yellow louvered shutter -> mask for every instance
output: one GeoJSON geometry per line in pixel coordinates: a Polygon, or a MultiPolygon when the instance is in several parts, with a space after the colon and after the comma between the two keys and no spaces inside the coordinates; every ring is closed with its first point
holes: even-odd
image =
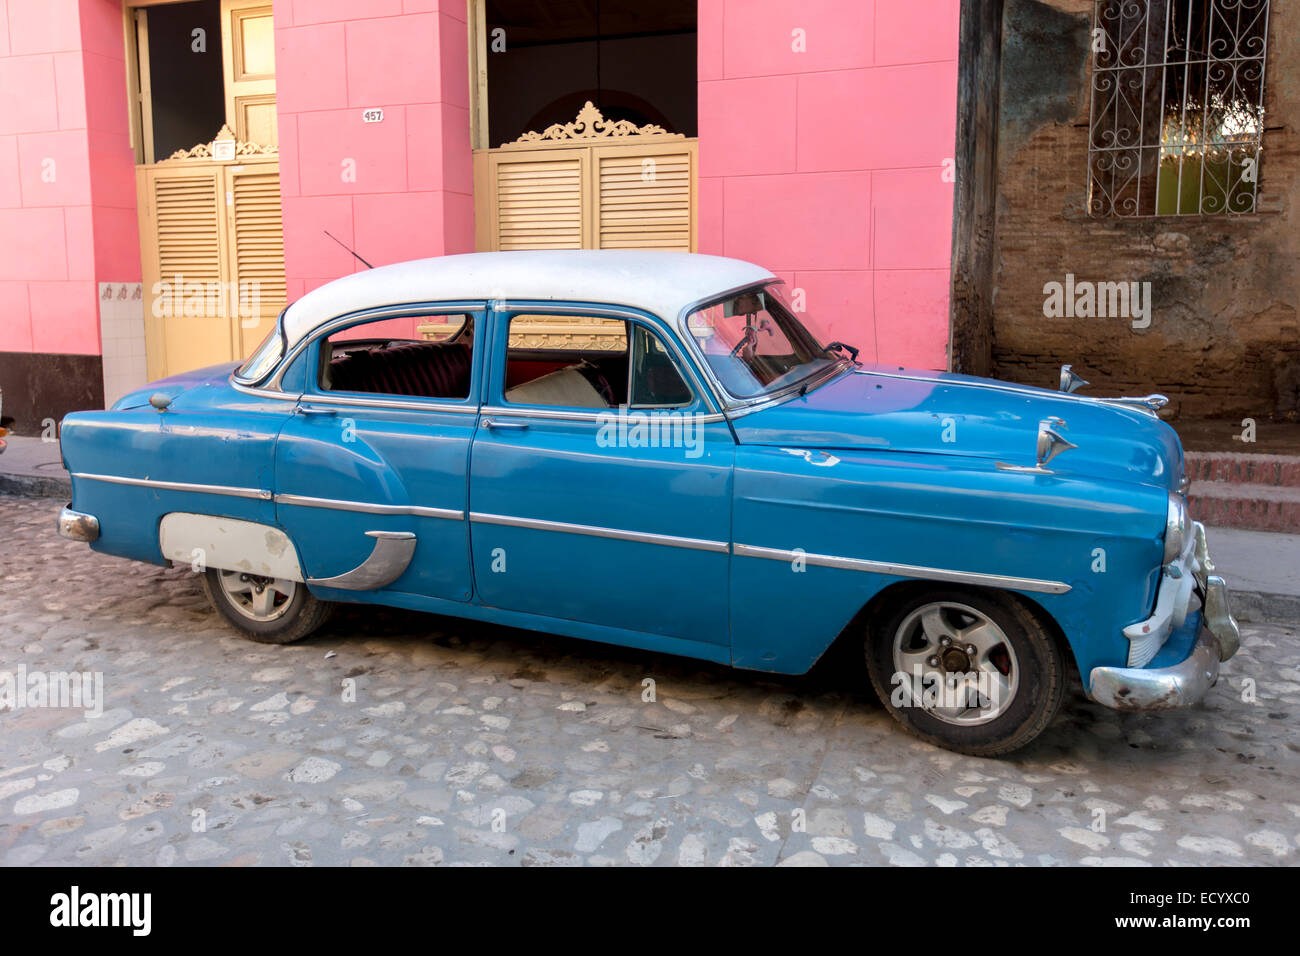
{"type": "Polygon", "coordinates": [[[577,249],[585,247],[584,200],[589,159],[587,149],[574,150],[520,151],[495,157],[492,165],[495,215],[493,248],[503,250],[549,249],[577,249]]]}
{"type": "Polygon", "coordinates": [[[605,249],[635,248],[692,251],[692,214],[693,148],[682,145],[647,146],[595,147],[595,161],[598,172],[597,180],[595,247],[605,249]]]}
{"type": "Polygon", "coordinates": [[[150,379],[233,357],[228,323],[213,321],[206,313],[206,302],[195,295],[223,279],[224,227],[222,212],[224,184],[221,168],[141,168],[138,177],[138,191],[142,212],[142,231],[153,240],[144,244],[143,270],[147,340],[160,346],[147,349],[147,368],[150,379]]]}
{"type": "Polygon", "coordinates": [[[579,146],[555,145],[527,149],[514,145],[475,153],[476,246],[486,250],[568,249],[572,248],[696,250],[696,140],[672,136],[644,141],[635,137],[613,138],[579,146]]]}
{"type": "Polygon", "coordinates": [[[185,161],[140,168],[137,173],[144,272],[147,372],[151,379],[207,365],[246,358],[268,332],[286,301],[283,236],[277,163],[259,160],[233,165],[185,161]]]}
{"type": "Polygon", "coordinates": [[[247,287],[257,289],[257,314],[253,316],[233,316],[238,332],[239,358],[248,355],[261,341],[286,303],[286,288],[278,168],[278,163],[260,163],[228,168],[228,230],[231,248],[230,269],[227,280],[241,297],[247,287]]]}

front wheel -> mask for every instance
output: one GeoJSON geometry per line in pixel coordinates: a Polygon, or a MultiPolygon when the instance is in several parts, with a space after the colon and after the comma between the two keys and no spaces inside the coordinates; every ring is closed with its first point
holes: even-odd
{"type": "Polygon", "coordinates": [[[867,639],[866,658],[871,681],[890,715],[916,736],[946,749],[978,756],[996,756],[1017,750],[1036,738],[1053,720],[1064,698],[1067,664],[1055,638],[1020,599],[1009,594],[940,588],[913,591],[875,616],[867,639]]]}
{"type": "Polygon", "coordinates": [[[260,643],[287,644],[304,638],[321,626],[330,615],[333,605],[310,594],[305,585],[291,580],[266,577],[243,572],[208,568],[203,575],[203,590],[216,610],[247,637],[260,643]]]}

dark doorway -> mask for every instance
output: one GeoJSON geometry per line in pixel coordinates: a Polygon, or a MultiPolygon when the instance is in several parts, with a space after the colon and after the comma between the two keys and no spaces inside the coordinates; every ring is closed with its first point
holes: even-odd
{"type": "Polygon", "coordinates": [[[696,0],[578,0],[560,5],[546,0],[486,0],[489,143],[493,148],[517,139],[522,133],[572,121],[586,100],[592,101],[609,121],[628,120],[639,126],[651,123],[692,138],[697,135],[696,0]]]}
{"type": "Polygon", "coordinates": [[[148,61],[151,91],[154,156],[156,160],[166,159],[175,151],[211,141],[226,120],[220,0],[196,0],[192,2],[147,7],[148,61]]]}

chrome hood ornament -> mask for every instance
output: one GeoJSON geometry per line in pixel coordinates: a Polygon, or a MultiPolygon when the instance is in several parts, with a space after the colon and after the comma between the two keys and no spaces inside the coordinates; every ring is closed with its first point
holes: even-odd
{"type": "Polygon", "coordinates": [[[1043,468],[1062,452],[1079,447],[1061,436],[1054,426],[1065,428],[1065,422],[1059,419],[1047,419],[1039,423],[1036,448],[1037,456],[1037,467],[1043,468]]]}
{"type": "Polygon", "coordinates": [[[1169,403],[1169,398],[1162,394],[1154,393],[1144,397],[1131,397],[1107,398],[1102,400],[1108,403],[1140,408],[1155,414],[1169,403]]]}
{"type": "Polygon", "coordinates": [[[1039,474],[1054,474],[1052,470],[1046,467],[1052,460],[1062,453],[1078,446],[1064,438],[1057,429],[1067,429],[1066,422],[1060,418],[1050,417],[1039,422],[1036,443],[1036,464],[1032,466],[1015,465],[999,461],[995,463],[998,470],[1022,473],[1039,474]]]}
{"type": "Polygon", "coordinates": [[[1066,393],[1072,393],[1090,384],[1089,382],[1084,379],[1072,371],[1072,365],[1066,364],[1061,367],[1060,374],[1060,383],[1059,390],[1066,393]]]}

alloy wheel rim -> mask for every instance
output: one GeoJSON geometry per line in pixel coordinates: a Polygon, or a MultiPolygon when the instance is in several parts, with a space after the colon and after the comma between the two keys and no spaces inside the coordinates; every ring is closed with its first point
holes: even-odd
{"type": "Polygon", "coordinates": [[[893,687],[903,689],[905,706],[920,706],[926,713],[943,722],[960,726],[978,726],[995,720],[1008,710],[1018,691],[1020,667],[1014,650],[1002,629],[985,614],[971,606],[955,602],[933,602],[917,608],[902,621],[893,637],[893,687]]]}
{"type": "Polygon", "coordinates": [[[265,623],[277,620],[286,614],[294,597],[298,584],[292,580],[253,575],[246,572],[221,570],[220,575],[221,588],[230,605],[243,616],[255,622],[265,623]]]}

